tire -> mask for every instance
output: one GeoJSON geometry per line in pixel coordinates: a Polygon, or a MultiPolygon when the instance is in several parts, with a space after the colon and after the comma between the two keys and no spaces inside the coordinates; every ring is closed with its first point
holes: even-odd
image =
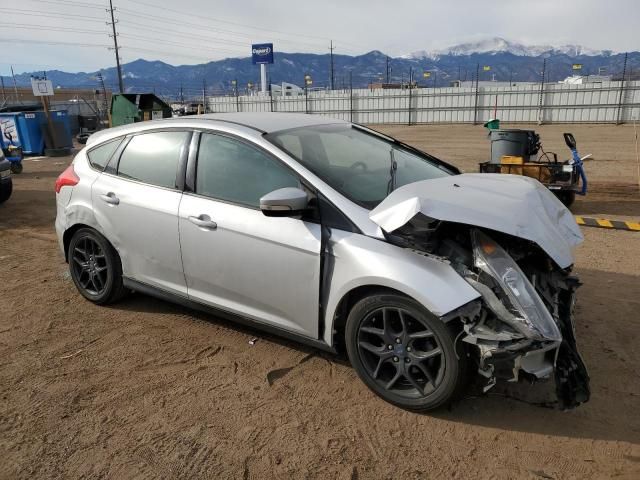
{"type": "Polygon", "coordinates": [[[108,240],[93,229],[83,228],[75,232],[69,244],[68,255],[69,266],[71,277],[78,291],[87,299],[96,304],[103,305],[115,303],[125,296],[126,290],[123,285],[121,262],[119,256],[108,240]]]}
{"type": "Polygon", "coordinates": [[[459,329],[452,325],[445,324],[417,302],[409,298],[393,294],[377,294],[362,299],[351,309],[346,323],[345,338],[348,355],[352,365],[363,382],[375,393],[389,403],[411,411],[426,411],[435,409],[451,402],[461,391],[466,379],[466,352],[456,352],[455,341],[459,329]]]}
{"type": "Polygon", "coordinates": [[[10,197],[12,193],[12,181],[13,180],[9,179],[10,180],[0,187],[0,204],[1,204],[8,200],[10,197]]]}
{"type": "Polygon", "coordinates": [[[10,168],[11,172],[15,174],[19,174],[22,173],[23,169],[23,165],[22,162],[11,162],[11,164],[10,168]]]}
{"type": "Polygon", "coordinates": [[[562,191],[557,194],[560,201],[568,208],[570,208],[573,203],[575,202],[576,194],[574,191],[562,191]]]}

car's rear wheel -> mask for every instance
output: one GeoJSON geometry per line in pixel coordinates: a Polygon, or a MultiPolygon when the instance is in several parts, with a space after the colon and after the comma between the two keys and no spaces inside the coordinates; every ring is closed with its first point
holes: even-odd
{"type": "Polygon", "coordinates": [[[103,304],[114,303],[123,297],[126,291],[123,285],[120,259],[116,251],[104,237],[92,229],[83,228],[75,232],[69,244],[68,255],[69,266],[72,280],[81,294],[89,300],[97,304],[103,304]]]}
{"type": "Polygon", "coordinates": [[[345,335],[348,354],[353,367],[367,386],[386,401],[409,410],[422,411],[434,409],[451,401],[460,390],[464,378],[466,358],[463,352],[456,352],[455,343],[456,331],[452,324],[448,326],[412,299],[394,294],[380,294],[361,299],[351,310],[347,320],[345,335]]]}
{"type": "Polygon", "coordinates": [[[12,193],[12,181],[10,178],[9,181],[4,184],[5,185],[0,185],[0,204],[3,203],[9,199],[12,193]]]}

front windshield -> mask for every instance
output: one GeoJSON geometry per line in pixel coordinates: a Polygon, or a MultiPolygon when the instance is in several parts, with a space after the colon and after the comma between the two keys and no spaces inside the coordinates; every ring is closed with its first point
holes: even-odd
{"type": "Polygon", "coordinates": [[[328,184],[356,203],[368,209],[373,209],[394,189],[413,182],[447,176],[453,172],[423,157],[368,131],[349,124],[334,124],[299,128],[267,134],[266,138],[290,154],[306,167],[328,184]]]}

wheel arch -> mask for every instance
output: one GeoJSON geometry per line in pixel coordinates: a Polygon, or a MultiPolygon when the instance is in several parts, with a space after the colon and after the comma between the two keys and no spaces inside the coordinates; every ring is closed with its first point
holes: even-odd
{"type": "Polygon", "coordinates": [[[73,225],[64,231],[63,236],[63,242],[65,262],[66,260],[67,264],[69,260],[68,255],[68,251],[71,240],[74,234],[79,230],[83,228],[87,228],[90,229],[95,230],[95,228],[89,225],[81,223],[78,223],[73,225]]]}
{"type": "Polygon", "coordinates": [[[416,299],[404,292],[391,287],[385,286],[378,284],[364,284],[353,288],[345,293],[338,302],[334,312],[332,325],[329,326],[332,336],[332,345],[337,352],[341,354],[346,354],[345,340],[345,328],[347,317],[354,306],[361,300],[374,295],[393,294],[416,300],[416,299]]]}
{"type": "Polygon", "coordinates": [[[71,240],[76,232],[84,228],[89,229],[94,231],[104,238],[111,247],[119,257],[120,255],[118,251],[113,244],[110,239],[106,236],[104,234],[96,225],[92,225],[89,223],[85,223],[79,222],[72,225],[66,229],[63,233],[62,238],[64,250],[64,254],[65,260],[68,264],[68,251],[71,240]]]}
{"type": "Polygon", "coordinates": [[[334,335],[334,324],[345,304],[344,298],[353,298],[380,289],[385,289],[411,298],[435,316],[440,317],[479,297],[479,293],[470,286],[451,265],[436,257],[421,254],[368,236],[333,230],[329,246],[331,254],[328,269],[329,280],[327,289],[322,295],[324,322],[321,340],[333,347],[334,335]]]}

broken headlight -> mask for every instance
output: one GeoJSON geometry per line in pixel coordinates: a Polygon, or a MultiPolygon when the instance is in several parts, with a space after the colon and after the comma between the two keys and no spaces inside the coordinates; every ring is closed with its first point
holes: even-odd
{"type": "Polygon", "coordinates": [[[510,305],[505,306],[515,313],[515,318],[521,325],[521,331],[529,337],[534,339],[559,341],[563,338],[556,324],[534,287],[510,255],[487,235],[478,230],[472,230],[472,237],[475,266],[492,277],[504,293],[510,305]]]}

